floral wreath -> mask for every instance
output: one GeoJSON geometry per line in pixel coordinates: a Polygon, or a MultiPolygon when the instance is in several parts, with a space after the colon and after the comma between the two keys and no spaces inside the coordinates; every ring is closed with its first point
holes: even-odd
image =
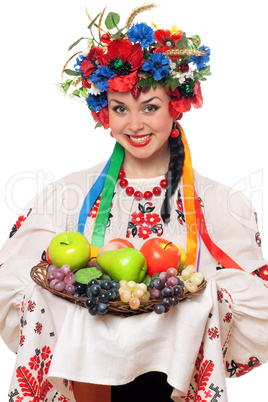
{"type": "Polygon", "coordinates": [[[107,91],[127,92],[131,91],[133,96],[137,98],[140,92],[161,85],[171,97],[169,105],[169,113],[176,120],[181,119],[184,112],[190,111],[191,106],[198,108],[202,107],[203,101],[200,81],[205,81],[207,76],[211,75],[210,66],[207,65],[210,59],[210,47],[201,46],[200,36],[194,35],[188,38],[185,33],[174,26],[170,29],[154,29],[145,23],[133,23],[134,18],[141,12],[154,8],[154,3],[133,10],[126,23],[125,27],[119,29],[120,15],[111,11],[104,20],[107,31],[102,30],[101,26],[105,10],[92,20],[87,11],[87,14],[91,22],[88,27],[91,33],[91,38],[80,38],[69,47],[69,51],[84,39],[89,40],[89,49],[86,53],[80,52],[75,53],[66,63],[62,72],[74,77],[60,84],[66,93],[72,88],[72,95],[85,99],[87,105],[94,119],[97,123],[95,127],[102,126],[106,129],[109,128],[109,119],[107,101],[107,91]],[[70,60],[79,54],[73,70],[65,68],[70,60]],[[93,27],[98,29],[99,40],[94,37],[93,27]]]}

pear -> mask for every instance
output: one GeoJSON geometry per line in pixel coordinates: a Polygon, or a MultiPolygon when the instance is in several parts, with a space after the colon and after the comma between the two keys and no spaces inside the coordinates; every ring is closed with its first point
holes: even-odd
{"type": "Polygon", "coordinates": [[[141,252],[133,248],[122,248],[120,249],[100,252],[97,256],[96,262],[110,277],[118,282],[122,280],[133,281],[140,283],[143,279],[146,273],[147,269],[147,263],[145,258],[141,252]]]}

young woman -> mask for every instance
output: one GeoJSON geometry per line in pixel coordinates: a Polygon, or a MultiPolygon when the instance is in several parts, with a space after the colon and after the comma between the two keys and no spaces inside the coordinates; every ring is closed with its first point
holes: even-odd
{"type": "Polygon", "coordinates": [[[209,48],[200,46],[200,38],[187,38],[180,30],[154,30],[145,24],[133,24],[134,11],[120,37],[100,36],[103,41],[78,57],[72,74],[76,77],[62,84],[65,90],[75,85],[75,94],[84,96],[94,119],[109,130],[117,142],[111,159],[85,171],[72,174],[48,187],[31,202],[22,215],[23,227],[15,226],[0,255],[0,271],[1,335],[12,350],[18,355],[10,389],[10,398],[26,401],[84,401],[157,400],[161,401],[216,400],[227,401],[225,377],[239,376],[267,361],[267,305],[267,267],[261,251],[255,211],[243,196],[200,175],[192,169],[190,153],[184,132],[178,121],[187,110],[202,106],[200,80],[209,74],[209,48]],[[46,256],[44,252],[55,235],[68,230],[77,230],[85,235],[94,246],[99,247],[115,238],[127,239],[138,249],[150,238],[168,239],[186,250],[187,262],[203,273],[208,285],[203,293],[161,315],[151,313],[125,318],[109,315],[91,317],[85,309],[56,297],[33,283],[30,277],[30,269],[46,256]],[[96,191],[95,183],[102,183],[96,191]]]}

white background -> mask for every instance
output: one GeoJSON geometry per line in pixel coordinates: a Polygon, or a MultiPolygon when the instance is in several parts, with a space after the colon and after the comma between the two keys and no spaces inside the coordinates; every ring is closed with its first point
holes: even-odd
{"type": "MultiPolygon", "coordinates": [[[[42,2],[37,0],[15,1],[9,0],[0,4],[1,56],[1,83],[0,226],[0,245],[4,242],[23,206],[48,183],[73,171],[87,168],[105,159],[110,155],[114,143],[108,133],[101,129],[93,130],[94,125],[87,107],[60,94],[54,84],[60,80],[61,70],[66,60],[76,51],[83,50],[83,46],[78,46],[68,54],[67,49],[76,39],[89,34],[87,28],[89,21],[85,11],[85,5],[93,18],[107,5],[107,11],[119,11],[123,26],[130,11],[126,2],[113,1],[49,0],[42,2]]],[[[194,168],[204,175],[242,190],[252,201],[259,213],[259,227],[261,231],[264,255],[268,257],[268,210],[264,208],[268,200],[267,187],[268,165],[266,140],[267,130],[267,32],[266,9],[264,0],[228,0],[221,2],[212,0],[166,1],[156,9],[143,14],[137,21],[155,22],[159,28],[168,28],[175,24],[189,35],[199,34],[204,44],[212,48],[211,66],[213,74],[202,86],[204,101],[204,108],[186,113],[182,121],[191,149],[194,168]]],[[[237,380],[228,380],[229,390],[229,402],[240,401],[265,400],[268,364],[237,380]]],[[[8,401],[7,392],[15,357],[1,341],[0,346],[0,401],[8,401]]],[[[135,1],[135,5],[142,5],[143,1],[135,1]]]]}

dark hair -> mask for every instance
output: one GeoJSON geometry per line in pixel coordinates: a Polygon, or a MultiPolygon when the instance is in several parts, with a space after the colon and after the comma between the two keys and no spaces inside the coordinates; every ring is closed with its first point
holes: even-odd
{"type": "Polygon", "coordinates": [[[170,154],[170,158],[167,175],[167,180],[168,186],[165,193],[165,197],[162,205],[160,214],[165,224],[170,221],[170,198],[175,192],[182,175],[185,156],[184,145],[181,139],[181,134],[178,126],[175,127],[179,130],[179,136],[175,138],[170,136],[169,138],[170,154]]]}

